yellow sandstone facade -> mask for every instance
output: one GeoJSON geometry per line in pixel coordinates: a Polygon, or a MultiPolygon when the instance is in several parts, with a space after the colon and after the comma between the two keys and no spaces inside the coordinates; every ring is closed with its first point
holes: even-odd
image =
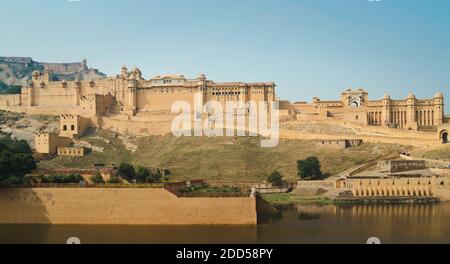
{"type": "Polygon", "coordinates": [[[381,100],[369,100],[369,96],[367,91],[363,89],[353,90],[349,89],[341,93],[340,100],[330,101],[323,101],[318,98],[313,98],[312,103],[300,102],[291,104],[289,101],[281,101],[280,104],[281,115],[290,116],[301,121],[324,121],[331,120],[342,121],[358,125],[367,126],[376,126],[393,128],[410,130],[435,131],[447,121],[444,114],[444,98],[442,93],[437,93],[432,99],[417,99],[413,93],[409,94],[405,100],[393,100],[389,95],[385,95],[381,100]]]}
{"type": "Polygon", "coordinates": [[[78,138],[82,136],[85,131],[89,126],[89,120],[78,115],[68,114],[64,114],[60,116],[60,136],[65,137],[72,138],[78,138]]]}
{"type": "Polygon", "coordinates": [[[101,80],[91,81],[52,81],[51,72],[47,70],[43,73],[37,71],[33,73],[32,78],[27,87],[23,88],[19,100],[15,98],[3,103],[8,105],[15,104],[23,107],[34,108],[39,107],[76,109],[82,116],[104,116],[110,114],[121,114],[132,116],[140,112],[170,112],[173,104],[178,101],[188,102],[194,108],[194,99],[196,95],[200,95],[203,104],[209,101],[215,100],[224,103],[228,101],[246,102],[251,101],[258,103],[262,101],[270,102],[275,100],[275,83],[247,83],[239,82],[219,83],[209,80],[202,74],[196,79],[187,79],[182,75],[160,75],[148,80],[144,79],[140,70],[136,68],[129,72],[125,65],[119,75],[101,80]]]}
{"type": "Polygon", "coordinates": [[[66,147],[72,144],[72,140],[70,138],[64,137],[60,137],[60,136],[48,133],[38,133],[35,137],[35,144],[36,152],[40,154],[45,154],[50,155],[57,154],[58,152],[58,148],[61,147],[66,147]]]}

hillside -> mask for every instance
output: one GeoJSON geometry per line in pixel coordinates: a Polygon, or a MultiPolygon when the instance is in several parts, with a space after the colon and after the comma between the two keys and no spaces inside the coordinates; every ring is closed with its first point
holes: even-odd
{"type": "Polygon", "coordinates": [[[43,71],[47,68],[53,72],[54,80],[73,80],[78,79],[83,80],[94,79],[101,79],[107,76],[96,69],[88,68],[86,59],[78,63],[53,63],[37,62],[30,58],[24,57],[0,57],[0,81],[9,86],[15,85],[20,86],[25,86],[30,79],[32,72],[36,70],[43,71]]]}
{"type": "Polygon", "coordinates": [[[447,145],[437,149],[433,150],[427,152],[422,155],[424,158],[435,159],[439,160],[450,161],[450,146],[447,145]]]}
{"type": "MultiPolygon", "coordinates": [[[[296,161],[311,156],[317,156],[321,161],[323,168],[323,172],[329,175],[335,175],[352,167],[404,150],[405,146],[390,144],[374,144],[366,143],[360,146],[344,150],[318,149],[315,141],[307,140],[281,140],[278,146],[274,148],[260,148],[260,138],[250,137],[189,137],[177,138],[171,135],[159,136],[136,137],[129,135],[120,135],[113,132],[89,129],[86,135],[76,143],[90,146],[94,150],[90,155],[83,157],[58,157],[45,164],[38,164],[42,168],[47,168],[52,163],[58,166],[73,168],[89,168],[97,164],[113,164],[118,165],[122,162],[129,162],[134,164],[151,168],[167,168],[171,170],[175,180],[202,179],[217,181],[264,181],[273,170],[278,170],[284,174],[287,180],[293,181],[297,179],[296,161]]],[[[16,139],[28,141],[30,145],[34,147],[34,134],[39,131],[52,132],[58,132],[58,117],[46,116],[30,116],[0,111],[0,134],[10,135],[16,139]]]]}
{"type": "Polygon", "coordinates": [[[220,137],[211,138],[203,137],[191,137],[177,138],[172,135],[125,139],[108,131],[104,131],[99,134],[94,133],[83,139],[96,146],[104,148],[104,152],[94,152],[89,156],[78,158],[59,157],[51,161],[64,167],[90,167],[99,163],[119,165],[123,161],[152,168],[168,168],[174,173],[174,178],[178,180],[195,179],[203,179],[217,181],[261,181],[266,179],[268,174],[275,170],[281,171],[287,179],[293,181],[297,180],[296,161],[313,155],[318,157],[322,163],[324,172],[330,175],[335,175],[358,164],[362,164],[398,151],[400,147],[395,145],[375,144],[366,144],[346,150],[325,150],[316,148],[314,141],[296,140],[282,140],[277,148],[260,148],[260,138],[252,138],[244,137],[240,138],[220,137]],[[124,144],[124,140],[128,144],[139,146],[135,152],[128,151],[124,144]]]}

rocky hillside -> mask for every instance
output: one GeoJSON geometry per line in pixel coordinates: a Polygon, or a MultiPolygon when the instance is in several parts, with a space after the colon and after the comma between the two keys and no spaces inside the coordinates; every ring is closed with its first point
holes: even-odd
{"type": "Polygon", "coordinates": [[[37,62],[30,58],[24,57],[0,57],[0,80],[7,85],[14,85],[23,86],[27,85],[28,80],[30,80],[32,72],[36,70],[42,71],[47,68],[53,72],[54,80],[68,80],[68,81],[77,79],[84,80],[93,80],[106,78],[106,75],[96,69],[88,68],[86,59],[78,63],[51,63],[37,62]]]}
{"type": "Polygon", "coordinates": [[[0,110],[0,137],[5,136],[9,136],[14,139],[27,141],[29,145],[33,148],[35,147],[35,135],[39,132],[56,133],[59,128],[59,117],[51,116],[46,116],[36,115],[28,116],[24,114],[20,113],[16,113],[8,112],[0,110]]]}

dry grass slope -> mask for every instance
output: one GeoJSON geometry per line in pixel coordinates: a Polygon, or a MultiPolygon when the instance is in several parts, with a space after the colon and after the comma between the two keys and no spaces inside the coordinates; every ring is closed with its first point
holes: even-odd
{"type": "Polygon", "coordinates": [[[317,156],[321,160],[324,172],[330,175],[336,174],[351,167],[376,159],[397,151],[398,147],[391,145],[369,144],[345,150],[329,150],[317,149],[314,141],[294,140],[282,140],[277,148],[260,148],[260,138],[236,138],[222,137],[218,138],[194,137],[177,138],[172,136],[154,136],[137,139],[138,150],[134,153],[127,151],[120,140],[111,136],[108,132],[102,132],[101,137],[109,139],[112,143],[108,144],[97,137],[85,139],[93,145],[105,147],[105,153],[95,152],[92,155],[80,158],[73,158],[59,157],[52,162],[68,167],[89,167],[99,163],[111,164],[112,163],[117,165],[124,161],[143,166],[154,168],[158,167],[171,169],[174,179],[180,180],[193,179],[203,179],[215,181],[261,181],[266,179],[268,174],[274,170],[279,170],[285,175],[287,179],[293,181],[297,180],[296,171],[296,161],[311,156],[317,156]]]}
{"type": "Polygon", "coordinates": [[[427,152],[423,154],[423,157],[431,159],[443,160],[450,161],[450,145],[449,147],[441,148],[427,152]]]}

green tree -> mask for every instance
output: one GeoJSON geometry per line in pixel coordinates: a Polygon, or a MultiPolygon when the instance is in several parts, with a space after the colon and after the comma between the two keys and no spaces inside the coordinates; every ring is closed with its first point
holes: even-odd
{"type": "Polygon", "coordinates": [[[141,183],[145,183],[148,182],[152,174],[150,170],[144,167],[139,166],[137,169],[136,173],[137,175],[137,181],[141,183]]]}
{"type": "Polygon", "coordinates": [[[171,176],[172,174],[172,172],[168,169],[167,168],[163,170],[163,175],[166,176],[171,176]]]}
{"type": "Polygon", "coordinates": [[[267,179],[267,182],[271,183],[275,186],[281,186],[283,181],[283,177],[284,177],[279,171],[275,171],[271,173],[267,179]]]}
{"type": "Polygon", "coordinates": [[[164,181],[168,182],[170,179],[171,174],[172,176],[172,172],[168,169],[167,168],[163,170],[163,177],[164,181]]]}
{"type": "Polygon", "coordinates": [[[128,163],[123,162],[119,167],[118,172],[119,175],[128,181],[131,181],[136,179],[136,172],[134,166],[128,163]]]}
{"type": "Polygon", "coordinates": [[[24,174],[29,173],[36,168],[36,163],[32,154],[32,150],[31,149],[26,141],[21,141],[13,140],[8,137],[0,137],[0,182],[15,184],[24,182],[24,174]]]}
{"type": "Polygon", "coordinates": [[[160,182],[163,176],[160,169],[158,169],[154,172],[150,172],[150,174],[148,178],[147,182],[152,183],[160,182]]]}
{"type": "Polygon", "coordinates": [[[121,183],[121,181],[119,177],[117,176],[111,176],[111,177],[108,181],[108,183],[112,184],[116,184],[121,183]]]}
{"type": "Polygon", "coordinates": [[[98,184],[104,184],[105,182],[103,178],[99,172],[95,173],[94,175],[92,175],[90,179],[93,183],[98,184]]]}
{"type": "Polygon", "coordinates": [[[297,165],[298,175],[301,179],[316,179],[321,177],[322,175],[321,168],[321,164],[318,158],[313,156],[314,157],[309,157],[306,159],[297,161],[297,165]]]}

